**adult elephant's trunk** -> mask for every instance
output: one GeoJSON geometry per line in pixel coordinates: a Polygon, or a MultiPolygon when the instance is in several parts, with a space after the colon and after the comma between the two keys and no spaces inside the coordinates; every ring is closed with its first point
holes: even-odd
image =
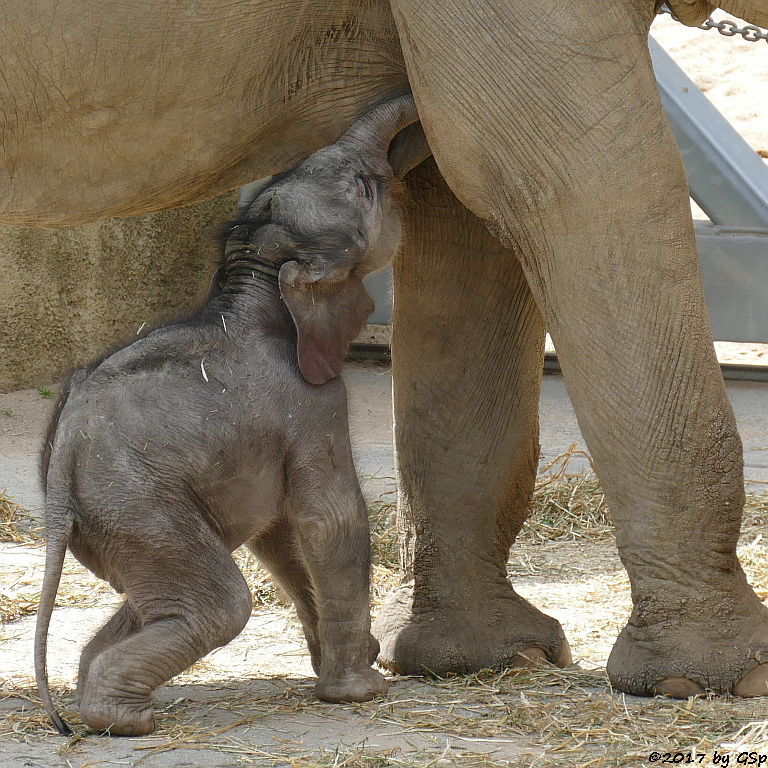
{"type": "MultiPolygon", "coordinates": [[[[667,4],[678,19],[684,24],[691,26],[696,26],[700,24],[709,16],[715,6],[707,0],[667,0],[667,4]]],[[[656,6],[657,11],[663,3],[663,0],[658,0],[656,6]]]]}
{"type": "Polygon", "coordinates": [[[386,162],[388,149],[392,139],[402,130],[419,120],[418,113],[411,92],[378,105],[355,122],[339,140],[339,144],[350,144],[361,150],[364,154],[382,159],[386,162]]]}
{"type": "Polygon", "coordinates": [[[721,0],[717,3],[722,9],[733,15],[746,20],[751,23],[768,29],[768,5],[765,0],[721,0]]]}
{"type": "Polygon", "coordinates": [[[702,23],[711,13],[714,8],[718,6],[729,13],[746,20],[751,23],[765,27],[768,26],[768,7],[765,0],[719,0],[715,3],[704,0],[667,0],[669,6],[680,21],[691,26],[696,26],[702,23]]]}

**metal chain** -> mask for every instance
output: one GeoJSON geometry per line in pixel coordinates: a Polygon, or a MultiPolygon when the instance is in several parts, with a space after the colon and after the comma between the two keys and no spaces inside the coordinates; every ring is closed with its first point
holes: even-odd
{"type": "MultiPolygon", "coordinates": [[[[757,42],[761,40],[768,42],[768,32],[755,25],[748,25],[741,27],[733,20],[725,19],[720,22],[716,22],[710,17],[701,24],[698,28],[704,30],[716,29],[721,34],[728,37],[732,37],[736,35],[741,35],[743,39],[749,42],[757,42]]],[[[675,15],[665,3],[659,10],[660,14],[670,14],[674,19],[679,21],[675,15]]]]}

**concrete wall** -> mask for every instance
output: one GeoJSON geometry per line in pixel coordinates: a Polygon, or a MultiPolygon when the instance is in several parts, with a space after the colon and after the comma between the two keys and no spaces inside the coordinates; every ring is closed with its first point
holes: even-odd
{"type": "Polygon", "coordinates": [[[125,219],[112,219],[64,230],[39,230],[0,226],[0,392],[56,381],[72,369],[135,337],[138,329],[145,322],[144,331],[195,307],[203,299],[220,256],[216,235],[220,224],[234,216],[237,196],[234,192],[211,201],[158,214],[125,219]]]}

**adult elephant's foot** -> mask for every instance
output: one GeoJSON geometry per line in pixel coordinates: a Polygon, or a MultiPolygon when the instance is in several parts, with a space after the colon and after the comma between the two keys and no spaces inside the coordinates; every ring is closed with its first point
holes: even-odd
{"type": "Polygon", "coordinates": [[[380,611],[372,631],[382,645],[378,662],[386,668],[399,674],[419,674],[430,673],[441,675],[451,672],[466,674],[484,668],[526,667],[547,662],[563,667],[571,662],[570,649],[559,622],[539,611],[513,591],[506,581],[459,605],[431,605],[423,599],[414,606],[413,585],[402,585],[380,611]]]}
{"type": "Polygon", "coordinates": [[[642,612],[636,608],[628,624],[621,632],[609,658],[607,669],[612,685],[619,690],[641,696],[660,695],[682,698],[703,694],[707,690],[743,697],[768,696],[768,611],[755,597],[744,597],[739,601],[721,597],[710,600],[708,611],[703,604],[694,618],[687,609],[679,621],[672,618],[653,623],[641,622],[642,612]]]}

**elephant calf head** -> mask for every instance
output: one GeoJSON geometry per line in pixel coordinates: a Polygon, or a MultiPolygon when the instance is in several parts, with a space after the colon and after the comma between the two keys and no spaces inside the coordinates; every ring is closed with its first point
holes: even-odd
{"type": "MultiPolygon", "coordinates": [[[[265,181],[256,191],[250,203],[240,209],[240,220],[232,227],[227,237],[225,261],[230,261],[243,250],[271,256],[279,265],[280,294],[296,325],[298,361],[302,374],[310,383],[321,384],[339,374],[350,342],[358,335],[374,306],[363,285],[361,278],[388,265],[400,240],[400,223],[393,191],[394,174],[387,155],[394,135],[419,119],[412,96],[408,94],[378,106],[355,123],[337,142],[316,152],[293,170],[265,181]]],[[[424,157],[422,148],[406,160],[399,151],[396,169],[402,174],[424,157]]]]}

